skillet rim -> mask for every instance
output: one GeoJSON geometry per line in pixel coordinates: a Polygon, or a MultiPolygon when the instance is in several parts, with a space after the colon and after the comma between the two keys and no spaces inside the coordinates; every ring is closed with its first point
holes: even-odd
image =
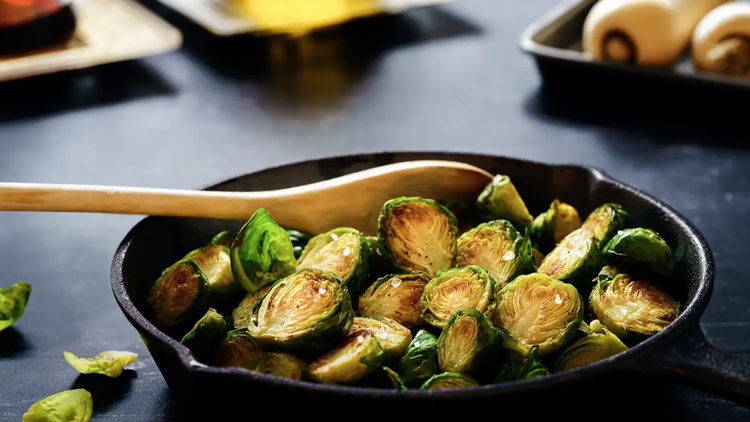
{"type": "Polygon", "coordinates": [[[682,333],[699,327],[699,320],[711,298],[714,280],[714,259],[707,241],[693,224],[668,204],[640,190],[617,180],[597,167],[578,164],[553,163],[489,154],[454,151],[387,151],[332,155],[278,164],[228,178],[203,186],[199,190],[220,190],[224,186],[245,177],[279,170],[289,166],[311,164],[318,162],[348,159],[385,157],[391,155],[405,156],[414,155],[410,160],[420,160],[419,155],[433,155],[452,156],[451,161],[463,161],[457,157],[500,160],[553,168],[567,168],[581,170],[589,174],[593,182],[591,186],[606,184],[644,200],[663,212],[666,218],[677,223],[691,243],[697,245],[700,273],[700,282],[693,298],[672,323],[661,332],[643,341],[626,351],[606,359],[573,370],[551,374],[541,378],[447,390],[427,390],[411,389],[404,391],[348,386],[318,384],[306,381],[295,381],[238,368],[217,368],[198,363],[187,348],[158,329],[139,312],[127,294],[122,269],[125,256],[134,237],[159,217],[148,216],[139,221],[126,235],[118,246],[111,265],[111,285],[116,301],[127,318],[137,331],[146,331],[168,351],[179,358],[183,370],[187,375],[198,376],[202,375],[226,377],[276,388],[302,393],[334,394],[344,396],[402,400],[439,399],[476,399],[548,389],[561,386],[575,379],[587,379],[619,368],[638,371],[638,367],[633,362],[664,349],[682,333]]]}

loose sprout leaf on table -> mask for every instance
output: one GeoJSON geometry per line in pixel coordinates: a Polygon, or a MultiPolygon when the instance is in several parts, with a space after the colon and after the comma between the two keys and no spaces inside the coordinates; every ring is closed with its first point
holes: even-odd
{"type": "Polygon", "coordinates": [[[23,316],[33,287],[29,283],[23,282],[19,282],[7,288],[0,288],[0,331],[9,327],[23,316]]]}
{"type": "Polygon", "coordinates": [[[79,357],[69,351],[64,351],[64,358],[74,369],[83,374],[99,374],[114,378],[120,376],[124,370],[124,366],[131,364],[137,359],[138,354],[126,351],[105,351],[92,358],[85,358],[79,357]]]}
{"type": "Polygon", "coordinates": [[[149,293],[148,300],[156,326],[178,331],[182,342],[209,366],[237,368],[296,381],[393,390],[465,388],[538,379],[556,372],[572,370],[615,355],[664,329],[676,319],[681,305],[665,289],[674,286],[672,250],[660,235],[647,227],[635,227],[626,209],[617,203],[593,204],[585,217],[563,198],[546,198],[550,205],[533,216],[508,175],[497,175],[473,204],[444,198],[401,197],[386,201],[377,218],[377,236],[366,236],[356,228],[338,227],[323,233],[305,233],[279,226],[265,209],[258,210],[239,231],[223,231],[163,271],[149,293]]]}
{"type": "Polygon", "coordinates": [[[93,399],[91,394],[85,389],[74,389],[60,392],[45,398],[33,404],[22,417],[22,422],[89,422],[93,412],[93,399]]]}

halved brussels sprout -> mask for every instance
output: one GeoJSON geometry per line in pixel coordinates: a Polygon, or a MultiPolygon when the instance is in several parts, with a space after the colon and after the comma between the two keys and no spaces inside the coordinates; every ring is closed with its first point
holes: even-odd
{"type": "Polygon", "coordinates": [[[219,245],[209,245],[190,252],[184,258],[190,258],[196,263],[207,278],[211,305],[220,306],[235,301],[242,292],[242,286],[235,282],[231,266],[230,249],[225,246],[219,245]]]}
{"type": "Polygon", "coordinates": [[[494,383],[500,383],[521,380],[526,380],[543,377],[551,374],[547,368],[538,357],[539,346],[535,346],[530,349],[528,356],[513,350],[509,350],[506,360],[503,364],[499,375],[495,378],[494,383]]]}
{"type": "Polygon", "coordinates": [[[404,390],[408,389],[399,375],[391,369],[384,365],[383,367],[369,375],[366,380],[363,380],[363,384],[371,387],[385,389],[404,390]]]}
{"type": "Polygon", "coordinates": [[[195,320],[207,310],[210,297],[207,277],[201,270],[197,263],[190,258],[184,258],[165,270],[149,291],[147,301],[153,314],[153,321],[156,326],[163,328],[179,325],[187,321],[195,320]]]}
{"type": "Polygon", "coordinates": [[[254,371],[265,374],[284,378],[292,380],[301,380],[305,374],[308,365],[301,359],[291,354],[285,353],[268,353],[258,365],[254,371]]]}
{"type": "Polygon", "coordinates": [[[458,232],[463,233],[474,227],[479,223],[478,218],[474,209],[462,200],[451,198],[450,198],[437,201],[452,213],[456,217],[457,221],[458,232]]]}
{"type": "Polygon", "coordinates": [[[580,228],[582,223],[579,215],[576,209],[570,205],[555,199],[551,204],[548,210],[536,217],[530,227],[530,234],[533,241],[544,251],[548,251],[553,248],[559,243],[568,235],[575,230],[580,228]]]}
{"type": "Polygon", "coordinates": [[[423,329],[418,331],[402,356],[399,361],[396,368],[405,383],[410,384],[417,382],[421,383],[434,375],[439,371],[438,348],[438,339],[431,333],[423,329]]]}
{"type": "Polygon", "coordinates": [[[297,262],[297,269],[311,268],[335,272],[353,295],[362,291],[367,280],[371,256],[371,251],[367,240],[360,231],[350,228],[338,228],[314,237],[308,242],[297,262]]]}
{"type": "Polygon", "coordinates": [[[433,278],[438,272],[452,267],[456,252],[457,228],[457,218],[447,209],[434,200],[417,197],[403,197],[386,201],[378,218],[378,234],[379,254],[395,268],[404,272],[422,272],[433,278]]]}
{"type": "Polygon", "coordinates": [[[0,288],[0,331],[4,330],[20,319],[24,313],[33,287],[29,283],[23,282],[18,282],[7,288],[0,288]]]}
{"type": "Polygon", "coordinates": [[[93,399],[91,394],[85,389],[74,389],[60,392],[45,398],[33,404],[29,409],[22,417],[22,422],[89,422],[93,412],[93,399]]]}
{"type": "Polygon", "coordinates": [[[444,328],[453,314],[463,309],[475,309],[487,316],[491,315],[495,308],[496,284],[486,269],[472,265],[462,268],[455,268],[441,272],[426,285],[420,303],[421,311],[423,320],[431,325],[440,329],[444,328]]]}
{"type": "Polygon", "coordinates": [[[456,312],[449,320],[438,340],[438,357],[440,369],[445,372],[458,372],[473,375],[483,372],[497,362],[498,357],[505,348],[510,345],[505,341],[509,336],[500,329],[496,327],[480,312],[474,309],[466,309],[456,312]]]}
{"type": "Polygon", "coordinates": [[[456,267],[462,267],[473,265],[486,269],[495,282],[499,289],[519,275],[529,273],[534,271],[531,243],[529,237],[521,235],[510,222],[503,220],[496,220],[491,222],[484,223],[460,236],[457,242],[457,248],[456,267]]]}
{"type": "Polygon", "coordinates": [[[417,327],[422,321],[420,303],[421,298],[426,285],[430,281],[424,273],[389,275],[379,279],[369,287],[359,298],[358,311],[363,316],[383,316],[394,320],[409,329],[417,327]]]}
{"type": "Polygon", "coordinates": [[[453,389],[474,387],[480,384],[472,377],[466,374],[450,372],[445,372],[433,376],[424,383],[421,387],[422,390],[432,390],[453,389]]]}
{"type": "Polygon", "coordinates": [[[307,268],[276,282],[266,295],[257,300],[252,310],[248,330],[251,335],[262,343],[290,351],[303,351],[311,353],[323,352],[339,342],[349,332],[353,323],[354,313],[348,291],[336,274],[332,272],[307,268]]]}
{"type": "Polygon", "coordinates": [[[295,257],[295,259],[299,259],[303,251],[307,244],[313,236],[307,233],[302,232],[295,230],[287,230],[287,232],[293,245],[293,249],[295,257]]]}
{"type": "Polygon", "coordinates": [[[69,352],[63,351],[64,359],[77,371],[83,374],[101,374],[113,378],[120,376],[124,370],[124,366],[133,363],[139,356],[135,353],[124,351],[105,351],[92,358],[81,358],[69,352]]]}
{"type": "Polygon", "coordinates": [[[608,203],[600,206],[593,211],[586,219],[583,223],[581,227],[591,230],[598,242],[600,247],[604,247],[618,231],[626,228],[628,223],[629,218],[628,214],[621,205],[614,203],[608,203]]]}
{"type": "Polygon", "coordinates": [[[574,338],[583,318],[583,305],[580,295],[574,286],[551,278],[543,274],[522,275],[503,288],[498,294],[498,302],[493,321],[499,327],[507,331],[528,348],[539,346],[539,356],[543,357],[557,350],[574,338]]]}
{"type": "Polygon", "coordinates": [[[568,347],[558,358],[555,365],[555,372],[567,371],[594,363],[601,360],[608,358],[628,350],[628,347],[616,336],[605,328],[598,324],[598,321],[593,321],[591,325],[595,332],[577,341],[568,347]]]}
{"type": "Polygon", "coordinates": [[[197,357],[201,358],[223,340],[228,330],[226,322],[222,315],[218,313],[213,308],[209,308],[206,314],[196,322],[192,329],[182,338],[181,343],[194,352],[197,357]]]}
{"type": "Polygon", "coordinates": [[[239,233],[230,251],[232,269],[235,281],[241,285],[247,292],[254,292],[264,286],[295,272],[296,266],[292,242],[287,232],[277,224],[266,210],[261,207],[243,227],[239,233]]]}
{"type": "Polygon", "coordinates": [[[248,327],[250,320],[253,307],[256,301],[267,293],[273,285],[269,284],[252,293],[247,293],[243,299],[233,311],[232,315],[233,319],[234,328],[238,329],[248,327]]]}
{"type": "Polygon", "coordinates": [[[590,230],[582,228],[574,231],[564,238],[544,259],[538,268],[537,272],[561,281],[567,282],[587,291],[592,279],[600,268],[600,260],[596,240],[590,230]]]}
{"type": "Polygon", "coordinates": [[[350,334],[338,345],[320,357],[309,366],[308,373],[313,380],[326,384],[352,384],[381,367],[385,353],[378,339],[370,331],[362,330],[350,334]]]}
{"type": "Polygon", "coordinates": [[[230,231],[223,231],[214,236],[209,243],[209,245],[217,245],[224,246],[231,249],[232,246],[240,231],[232,230],[230,231]]]}
{"type": "Polygon", "coordinates": [[[238,329],[228,332],[226,336],[220,343],[215,352],[215,358],[216,366],[223,367],[234,367],[255,370],[259,364],[266,355],[266,351],[264,347],[250,335],[246,329],[238,329]]]}
{"type": "Polygon", "coordinates": [[[384,363],[389,364],[402,356],[412,340],[412,336],[411,331],[390,318],[379,316],[373,316],[371,317],[354,317],[353,324],[349,334],[359,331],[364,330],[371,332],[379,341],[384,351],[384,355],[383,359],[384,363]]]}
{"type": "Polygon", "coordinates": [[[533,218],[508,175],[496,175],[479,196],[476,204],[478,212],[486,221],[496,220],[501,219],[510,221],[519,228],[528,226],[532,223],[533,218]]]}
{"type": "Polygon", "coordinates": [[[658,233],[651,229],[639,228],[622,229],[607,243],[602,251],[602,258],[606,264],[623,264],[649,271],[667,278],[671,277],[673,269],[673,260],[671,248],[658,233]]]}
{"type": "Polygon", "coordinates": [[[535,269],[539,269],[538,268],[545,257],[546,256],[537,249],[538,248],[532,247],[532,255],[534,264],[533,264],[535,269]]]}
{"type": "Polygon", "coordinates": [[[592,291],[590,297],[590,307],[601,323],[622,340],[627,343],[633,344],[660,332],[676,319],[680,304],[651,280],[633,280],[628,274],[620,274],[614,277],[598,282],[592,291]]]}

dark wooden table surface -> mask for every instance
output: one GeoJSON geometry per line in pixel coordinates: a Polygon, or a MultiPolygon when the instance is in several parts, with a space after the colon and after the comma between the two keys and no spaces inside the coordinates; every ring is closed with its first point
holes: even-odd
{"type": "MultiPolygon", "coordinates": [[[[271,60],[267,42],[248,37],[220,40],[159,5],[149,5],[185,32],[185,48],[159,57],[94,69],[0,84],[0,181],[105,184],[173,188],[195,188],[220,179],[282,163],[343,153],[394,150],[475,151],[557,163],[581,163],[605,168],[613,176],[663,199],[695,223],[710,242],[718,266],[714,296],[702,319],[704,331],[719,348],[739,353],[750,353],[750,288],[745,278],[750,242],[750,156],[746,104],[696,97],[690,93],[666,94],[649,92],[632,94],[544,89],[532,61],[519,52],[517,41],[522,30],[557,2],[553,0],[470,0],[411,12],[403,16],[371,20],[327,34],[308,45],[311,57],[296,67],[289,64],[293,54],[271,60]]],[[[17,421],[33,402],[64,389],[84,387],[95,393],[95,421],[181,421],[163,379],[138,336],[117,307],[109,285],[110,260],[119,242],[140,217],[132,216],[31,213],[0,213],[0,286],[25,279],[34,287],[26,314],[16,325],[0,334],[0,421],[17,421]],[[116,381],[81,377],[63,361],[63,350],[87,356],[111,349],[130,350],[141,354],[132,372],[116,381]]],[[[750,421],[750,409],[692,388],[642,376],[633,382],[659,387],[658,409],[639,409],[637,396],[610,398],[647,414],[655,412],[680,421],[750,421]]],[[[589,399],[606,398],[606,392],[592,392],[589,399]]]]}

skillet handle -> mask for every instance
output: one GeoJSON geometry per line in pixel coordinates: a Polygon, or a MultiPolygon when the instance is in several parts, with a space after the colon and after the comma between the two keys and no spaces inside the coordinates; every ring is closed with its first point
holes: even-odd
{"type": "Polygon", "coordinates": [[[700,326],[697,323],[694,327],[687,329],[685,333],[667,349],[650,357],[650,366],[676,374],[680,378],[706,390],[729,399],[744,403],[750,403],[750,357],[726,352],[719,350],[709,342],[700,326]]]}

